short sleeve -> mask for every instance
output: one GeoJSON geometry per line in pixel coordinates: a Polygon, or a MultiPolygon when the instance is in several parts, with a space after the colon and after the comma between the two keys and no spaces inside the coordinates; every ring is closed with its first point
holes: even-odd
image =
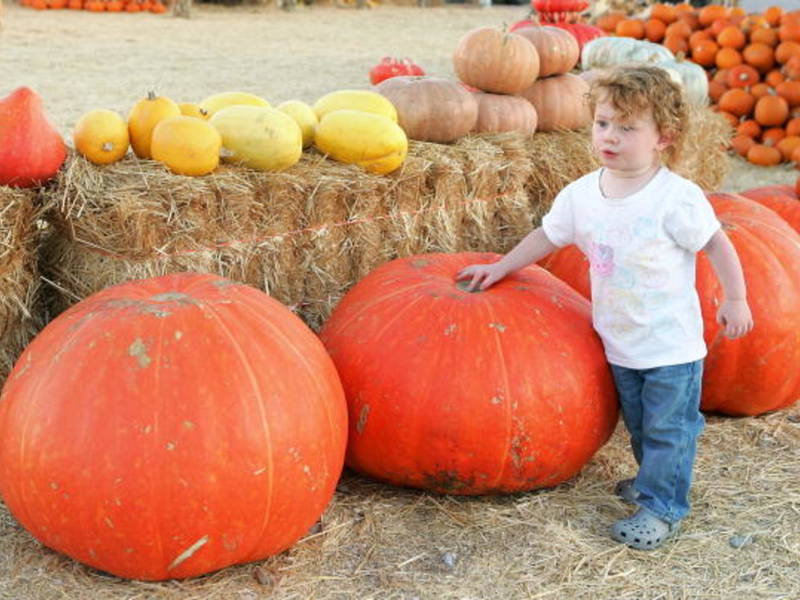
{"type": "Polygon", "coordinates": [[[545,234],[552,244],[558,247],[563,247],[568,245],[574,243],[575,235],[574,213],[571,200],[572,194],[569,186],[561,191],[556,197],[549,211],[542,219],[542,228],[545,234]]]}
{"type": "Polygon", "coordinates": [[[704,247],[720,227],[711,205],[700,188],[692,184],[685,187],[680,196],[674,198],[672,207],[665,216],[665,227],[668,235],[681,247],[691,252],[696,253],[704,247]]]}

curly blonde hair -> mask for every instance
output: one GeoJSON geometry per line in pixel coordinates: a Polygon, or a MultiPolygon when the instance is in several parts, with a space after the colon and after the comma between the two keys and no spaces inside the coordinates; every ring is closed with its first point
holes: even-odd
{"type": "Polygon", "coordinates": [[[667,71],[653,66],[635,65],[637,66],[619,66],[604,72],[592,81],[587,95],[590,108],[593,115],[599,102],[610,102],[623,120],[650,112],[660,134],[671,138],[671,143],[663,152],[663,160],[670,168],[678,161],[688,123],[688,106],[681,86],[673,81],[667,71]]]}

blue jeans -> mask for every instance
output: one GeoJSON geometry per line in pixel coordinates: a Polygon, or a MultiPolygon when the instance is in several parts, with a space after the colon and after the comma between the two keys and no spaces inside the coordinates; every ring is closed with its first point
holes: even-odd
{"type": "Polygon", "coordinates": [[[692,478],[692,470],[696,452],[696,441],[704,426],[705,420],[699,409],[703,364],[702,359],[694,362],[640,370],[611,365],[621,405],[624,421],[630,435],[632,451],[640,468],[632,486],[638,495],[636,502],[667,522],[674,523],[684,518],[689,511],[688,496],[692,478]]]}

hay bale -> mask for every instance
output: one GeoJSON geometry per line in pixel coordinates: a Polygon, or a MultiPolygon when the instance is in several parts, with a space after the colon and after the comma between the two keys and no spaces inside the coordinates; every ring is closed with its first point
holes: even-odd
{"type": "Polygon", "coordinates": [[[0,186],[0,234],[2,241],[0,248],[0,341],[0,385],[4,382],[20,353],[41,327],[44,319],[38,302],[39,278],[37,265],[39,232],[37,218],[41,212],[35,192],[0,186]]]}
{"type": "MultiPolygon", "coordinates": [[[[42,268],[51,287],[51,312],[55,314],[89,294],[124,280],[186,270],[211,272],[261,288],[297,312],[311,327],[318,328],[345,291],[374,267],[393,258],[424,252],[468,250],[506,252],[539,222],[562,186],[597,167],[587,131],[469,136],[452,145],[412,142],[403,168],[388,176],[371,175],[354,166],[337,163],[309,150],[293,168],[275,175],[226,166],[203,178],[173,176],[158,163],[130,158],[102,169],[72,155],[48,195],[51,208],[46,217],[51,226],[43,248],[42,268]]],[[[721,182],[727,162],[723,145],[728,128],[723,119],[707,110],[693,113],[693,127],[679,171],[709,190],[721,182]]]]}

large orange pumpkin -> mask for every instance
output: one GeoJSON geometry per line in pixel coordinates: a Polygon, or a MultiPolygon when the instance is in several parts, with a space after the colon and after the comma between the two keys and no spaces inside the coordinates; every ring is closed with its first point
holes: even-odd
{"type": "Polygon", "coordinates": [[[778,214],[791,226],[800,234],[800,200],[791,185],[773,185],[749,189],[740,194],[769,208],[778,214]]]}
{"type": "Polygon", "coordinates": [[[345,295],[320,333],[340,373],[351,419],[346,463],[355,470],[394,484],[423,488],[442,493],[475,494],[513,492],[553,486],[575,475],[610,435],[617,420],[616,397],[603,349],[590,324],[590,304],[558,279],[534,265],[519,271],[484,292],[469,293],[455,283],[456,272],[471,263],[495,261],[499,255],[466,253],[421,255],[388,262],[370,273],[345,295]]]}
{"type": "Polygon", "coordinates": [[[54,176],[58,172],[66,157],[66,148],[60,135],[47,119],[40,97],[32,90],[26,87],[20,87],[4,98],[0,100],[0,185],[25,188],[34,187],[43,183],[54,176]]]}
{"type": "Polygon", "coordinates": [[[336,370],[317,337],[285,307],[256,289],[211,275],[183,274],[127,283],[101,291],[61,314],[45,328],[20,357],[5,386],[0,403],[0,493],[12,513],[39,541],[86,564],[122,577],[155,580],[193,576],[280,552],[306,533],[331,499],[343,462],[346,438],[346,407],[336,370]]]}
{"type": "MultiPolygon", "coordinates": [[[[747,336],[737,340],[727,339],[716,321],[716,311],[723,298],[722,290],[708,259],[702,251],[698,256],[696,284],[700,298],[704,321],[705,337],[709,350],[706,360],[701,409],[733,415],[755,415],[789,406],[800,398],[800,310],[800,236],[782,219],[773,212],[742,196],[722,193],[708,195],[716,214],[734,245],[742,263],[748,290],[748,301],[754,317],[755,327],[747,336]]],[[[542,264],[585,296],[590,297],[588,264],[576,246],[568,246],[543,260],[542,264]]]]}

